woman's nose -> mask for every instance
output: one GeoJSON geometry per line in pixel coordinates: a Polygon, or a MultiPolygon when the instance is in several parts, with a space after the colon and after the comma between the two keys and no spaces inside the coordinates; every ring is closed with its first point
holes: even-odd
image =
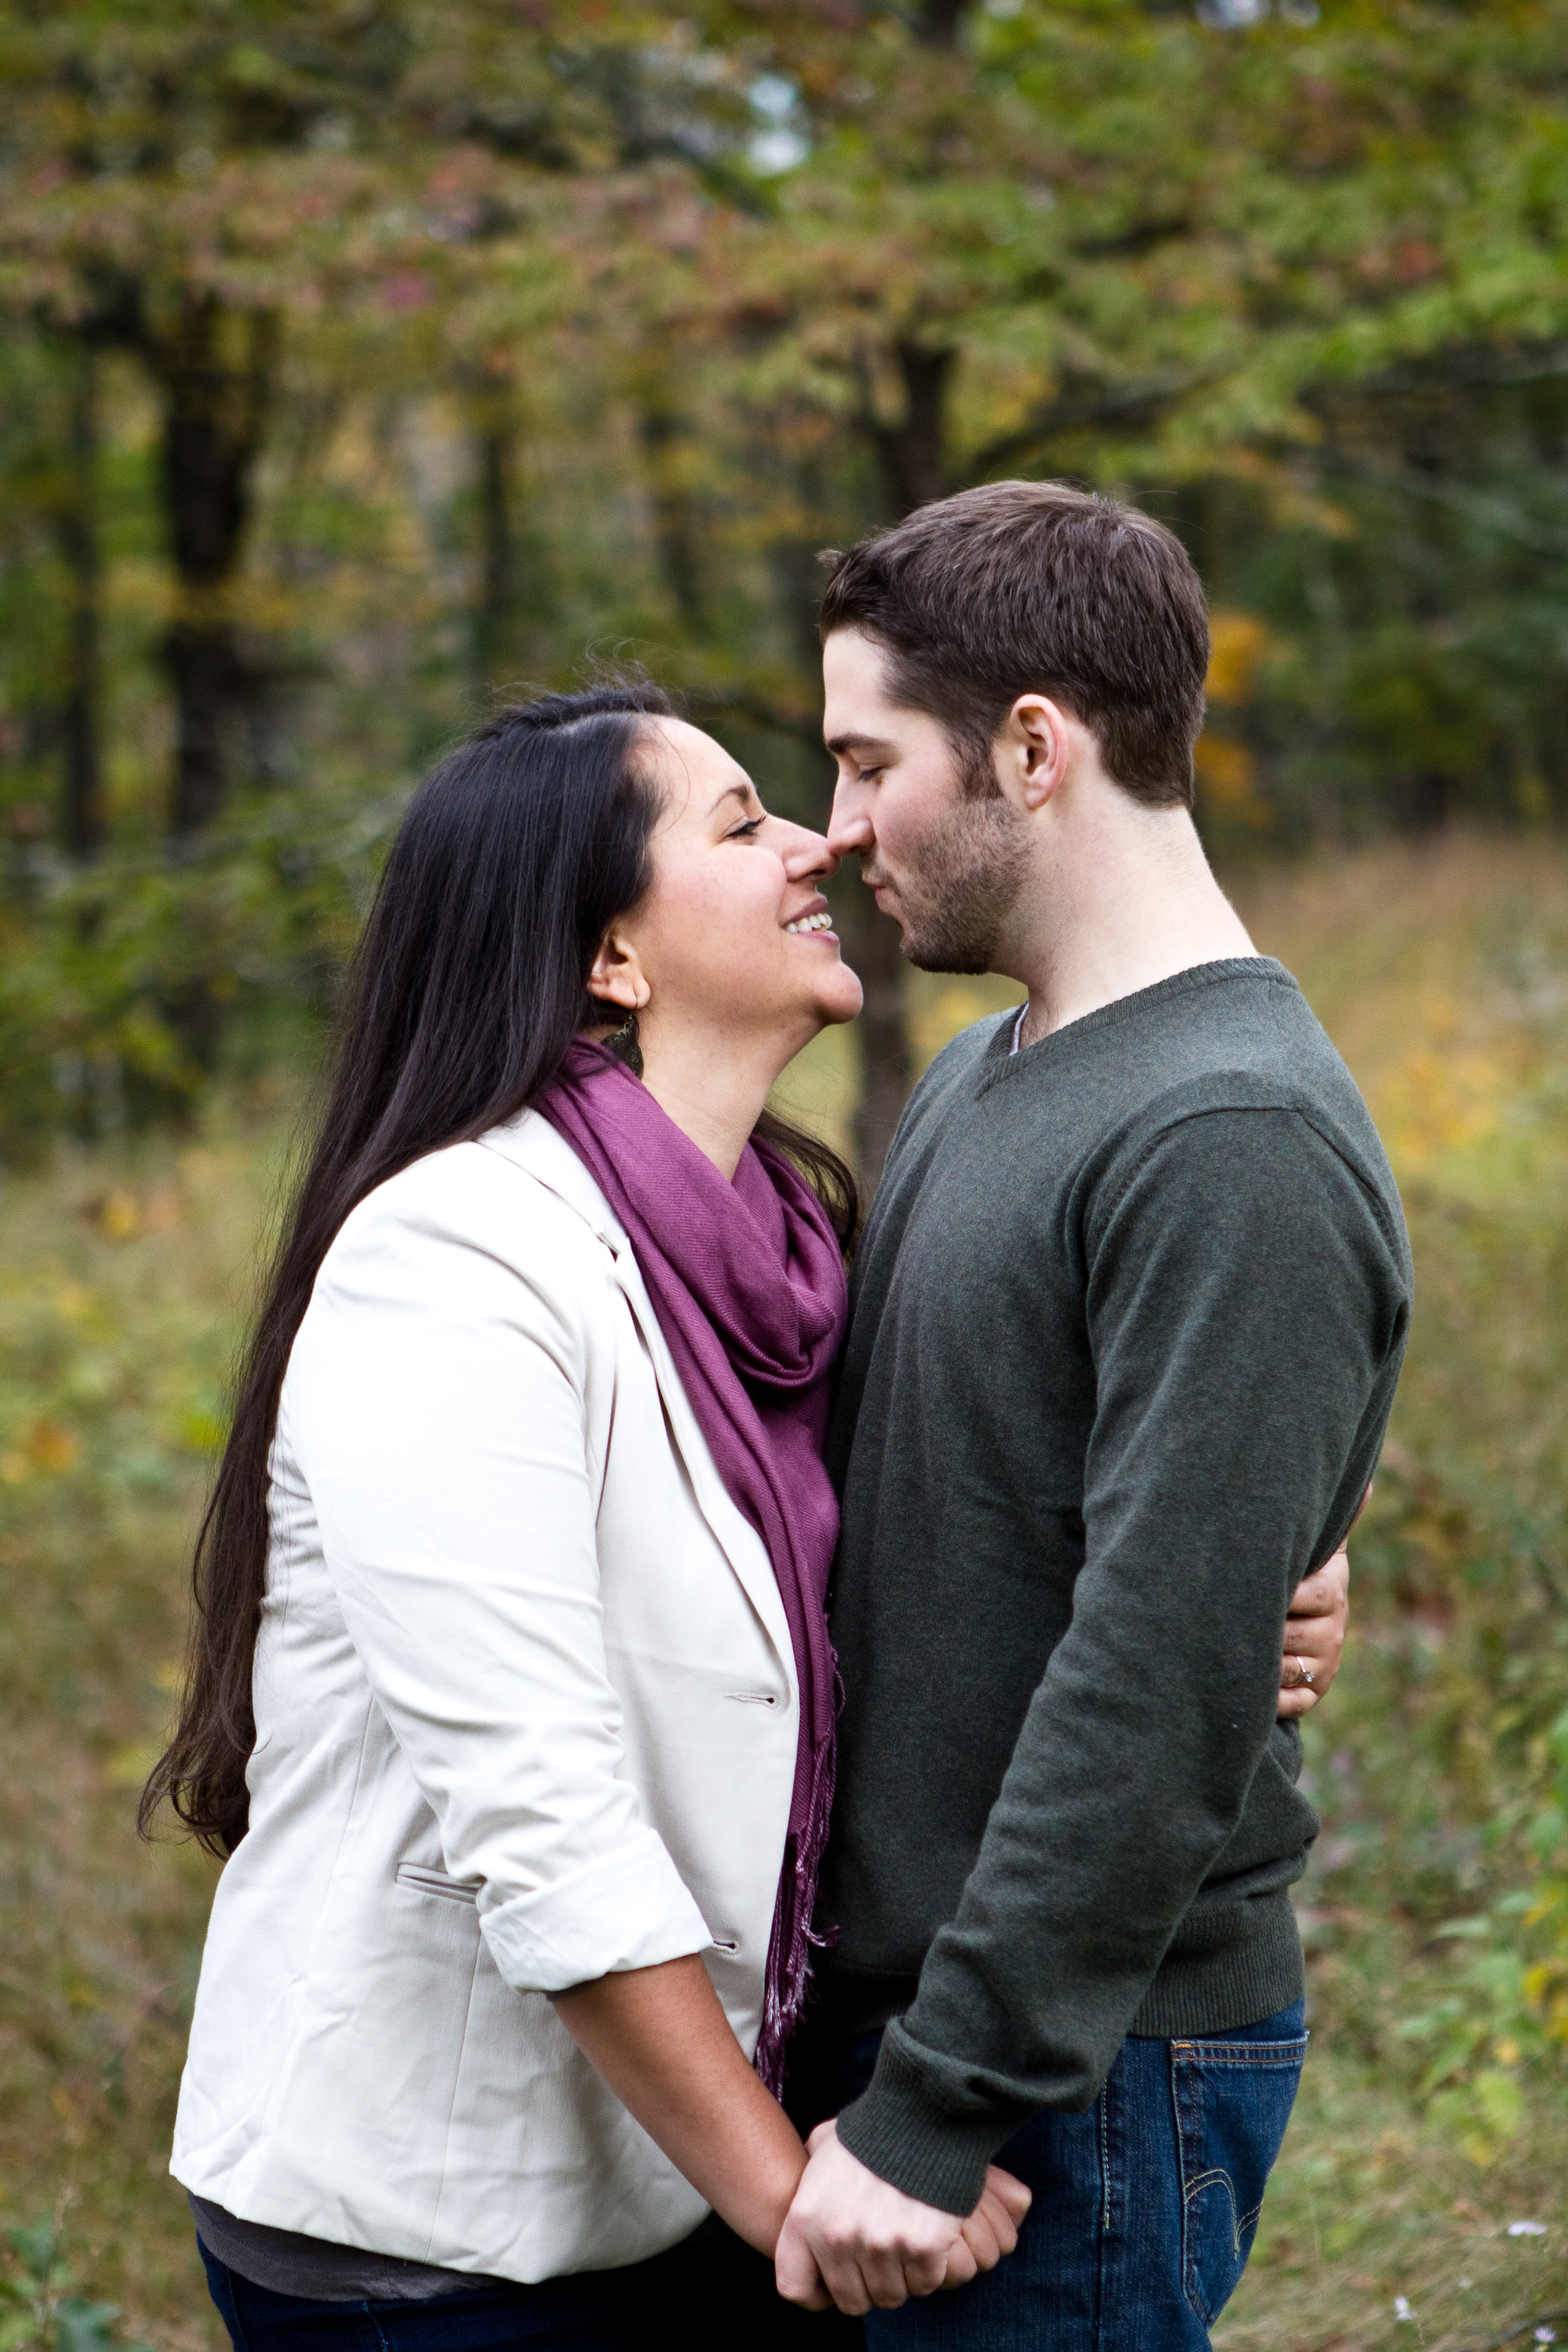
{"type": "Polygon", "coordinates": [[[784,849],[785,869],[791,880],[799,880],[816,874],[829,879],[837,871],[840,861],[830,848],[826,835],[797,825],[791,825],[787,828],[793,838],[784,849]]]}

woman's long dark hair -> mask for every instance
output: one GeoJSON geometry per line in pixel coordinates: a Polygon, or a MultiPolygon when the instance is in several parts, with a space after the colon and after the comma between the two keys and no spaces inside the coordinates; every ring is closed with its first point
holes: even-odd
{"type": "MultiPolygon", "coordinates": [[[[346,1216],[376,1187],[425,1154],[479,1135],[518,1114],[552,1078],[575,1032],[605,1015],[585,984],[605,931],[640,902],[651,883],[651,836],[663,802],[641,759],[647,719],[670,709],[656,688],[631,684],[545,697],[499,714],[445,760],[416,793],[395,838],[348,982],[318,1136],[289,1212],[238,1382],[232,1429],[195,1549],[195,1616],[181,1715],[171,1742],[143,1790],[139,1819],[143,1834],[164,1800],[210,1852],[231,1854],[247,1829],[247,1769],[255,1742],[251,1675],[268,1570],[269,1460],[283,1376],[322,1260],[346,1216]]],[[[859,1209],[852,1173],[823,1143],[766,1113],[757,1132],[790,1153],[823,1199],[847,1249],[859,1209]]]]}

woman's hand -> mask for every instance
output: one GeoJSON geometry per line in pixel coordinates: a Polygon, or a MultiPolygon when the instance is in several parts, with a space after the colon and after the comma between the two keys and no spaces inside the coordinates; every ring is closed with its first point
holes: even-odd
{"type": "MultiPolygon", "coordinates": [[[[691,1955],[659,1965],[619,1972],[551,1997],[558,2017],[609,2087],[712,2208],[747,2242],[771,2257],[806,2164],[806,2153],[794,2126],[745,2059],[699,1955],[691,1955]]],[[[807,2284],[799,2299],[816,2309],[827,2306],[826,2293],[807,2284]]]]}
{"type": "MultiPolygon", "coordinates": [[[[1328,1561],[1301,1582],[1292,1600],[1285,1631],[1279,1718],[1287,1721],[1303,1717],[1327,1692],[1339,1668],[1348,1628],[1350,1569],[1347,1548],[1342,1544],[1328,1561]]],[[[1364,1513],[1373,1490],[1369,1486],[1352,1528],[1364,1513]]]]}
{"type": "Polygon", "coordinates": [[[987,2167],[986,2180],[980,2203],[963,2221],[959,2242],[950,2250],[942,2286],[947,2291],[969,2283],[976,2275],[994,2268],[998,2262],[1016,2250],[1018,2231],[1032,2202],[1032,2192],[1014,2176],[993,2165],[987,2167]]]}

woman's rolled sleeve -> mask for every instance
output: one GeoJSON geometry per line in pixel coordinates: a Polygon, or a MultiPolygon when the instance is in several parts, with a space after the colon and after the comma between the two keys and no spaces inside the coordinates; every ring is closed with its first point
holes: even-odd
{"type": "MultiPolygon", "coordinates": [[[[705,1948],[710,1931],[626,1773],[620,1706],[606,1672],[595,1534],[597,1473],[592,1461],[582,1316],[568,1323],[543,1290],[472,1234],[420,1212],[417,1189],[395,1209],[375,1199],[349,1220],[329,1255],[295,1349],[284,1398],[288,1440],[304,1472],[319,1518],[327,1565],[370,1685],[437,1820],[446,1870],[477,1885],[480,1925],[501,1976],[520,1990],[555,1991],[613,1971],[657,1964],[705,1948]]],[[[498,1177],[482,1168],[474,1178],[481,1210],[498,1177]]]]}

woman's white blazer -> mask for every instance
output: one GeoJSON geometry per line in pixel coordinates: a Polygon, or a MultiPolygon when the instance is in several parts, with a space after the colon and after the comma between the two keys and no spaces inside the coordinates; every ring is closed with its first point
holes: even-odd
{"type": "Polygon", "coordinates": [[[753,2050],[794,1773],[798,1698],[787,1624],[764,1549],[728,1497],[665,1347],[626,1236],[579,1158],[546,1122],[529,1113],[479,1140],[435,1152],[380,1187],[349,1216],[323,1264],[285,1377],[273,1463],[271,1550],[257,1662],[249,1831],[220,1877],[203,1962],[171,2167],[182,2184],[243,2218],[360,2248],[526,2282],[640,2260],[679,2241],[703,2218],[705,2204],[591,2070],[546,1996],[593,1979],[700,1952],[747,2055],[753,2050]]]}

